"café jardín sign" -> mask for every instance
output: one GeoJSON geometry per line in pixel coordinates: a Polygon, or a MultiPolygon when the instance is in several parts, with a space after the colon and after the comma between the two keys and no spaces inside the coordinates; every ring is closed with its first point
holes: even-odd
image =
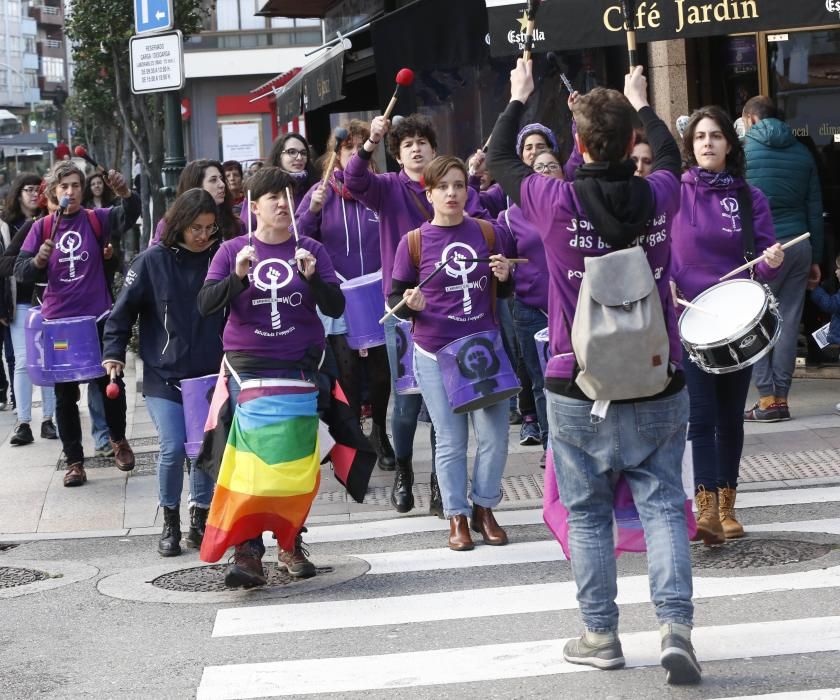
{"type": "MultiPolygon", "coordinates": [[[[840,0],[688,0],[637,0],[634,18],[637,40],[641,42],[683,38],[840,24],[840,0]]],[[[537,13],[534,51],[579,49],[621,44],[625,42],[625,27],[620,3],[616,0],[543,0],[537,13]]],[[[518,0],[486,0],[491,43],[491,54],[499,56],[521,52],[524,47],[525,29],[525,2],[518,0]]]]}

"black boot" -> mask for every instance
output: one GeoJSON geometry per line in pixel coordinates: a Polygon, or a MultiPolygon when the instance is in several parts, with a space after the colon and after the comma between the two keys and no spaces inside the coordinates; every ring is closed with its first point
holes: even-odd
{"type": "Polygon", "coordinates": [[[201,508],[193,505],[190,509],[190,527],[188,532],[184,539],[184,546],[190,549],[199,549],[202,543],[209,509],[201,508]]]}
{"type": "Polygon", "coordinates": [[[394,452],[387,435],[385,428],[374,423],[371,430],[370,441],[377,455],[379,467],[384,471],[394,471],[396,462],[394,452]]]}
{"type": "Polygon", "coordinates": [[[391,502],[397,512],[402,513],[408,512],[414,508],[414,500],[412,489],[414,478],[411,459],[396,459],[396,471],[394,485],[391,496],[391,502]]]}
{"type": "Polygon", "coordinates": [[[430,504],[429,511],[431,515],[435,515],[443,520],[444,517],[444,512],[442,503],[442,499],[436,473],[432,472],[430,479],[430,504]]]}
{"type": "Polygon", "coordinates": [[[164,521],[163,529],[158,546],[158,551],[160,555],[166,557],[179,555],[182,551],[179,543],[181,538],[179,509],[163,507],[164,521]]]}

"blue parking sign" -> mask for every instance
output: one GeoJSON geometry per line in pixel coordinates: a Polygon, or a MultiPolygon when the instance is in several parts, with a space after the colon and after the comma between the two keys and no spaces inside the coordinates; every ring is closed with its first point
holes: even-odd
{"type": "Polygon", "coordinates": [[[167,31],[173,28],[174,20],[173,0],[134,0],[135,30],[136,34],[150,33],[167,31]]]}

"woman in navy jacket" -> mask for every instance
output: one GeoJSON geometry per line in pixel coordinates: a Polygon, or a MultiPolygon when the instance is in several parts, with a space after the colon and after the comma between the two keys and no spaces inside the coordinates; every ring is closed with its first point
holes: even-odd
{"type": "MultiPolygon", "coordinates": [[[[108,372],[113,368],[121,370],[125,363],[126,348],[136,319],[140,320],[140,356],[144,363],[143,388],[146,404],[160,436],[160,453],[158,465],[160,504],[164,510],[164,525],[157,551],[164,557],[181,554],[179,505],[183,482],[185,423],[180,387],[180,380],[218,372],[222,356],[223,310],[202,318],[197,308],[197,296],[204,282],[210,262],[219,247],[216,203],[211,195],[201,188],[193,188],[180,195],[166,214],[166,223],[160,243],[152,246],[134,260],[105,327],[103,364],[108,372]]],[[[210,477],[200,469],[190,469],[190,528],[183,544],[191,549],[200,547],[214,486],[210,477]]]]}

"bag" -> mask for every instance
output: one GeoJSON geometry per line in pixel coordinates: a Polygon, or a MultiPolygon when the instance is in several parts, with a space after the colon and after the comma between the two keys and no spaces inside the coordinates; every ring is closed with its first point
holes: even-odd
{"type": "Polygon", "coordinates": [[[638,399],[658,394],[668,386],[670,346],[660,296],[643,248],[639,245],[602,256],[585,258],[585,270],[571,332],[572,347],[579,367],[576,383],[586,396],[592,400],[608,401],[638,399]]]}

